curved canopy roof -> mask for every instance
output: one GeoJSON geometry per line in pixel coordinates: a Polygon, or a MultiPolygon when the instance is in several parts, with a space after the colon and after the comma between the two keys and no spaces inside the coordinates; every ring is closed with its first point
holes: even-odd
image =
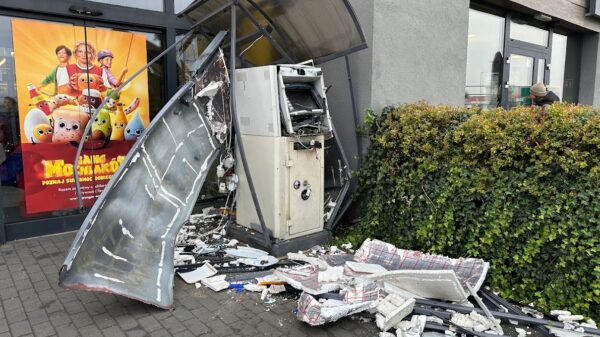
{"type": "MultiPolygon", "coordinates": [[[[348,0],[304,0],[300,1],[282,0],[240,0],[236,7],[237,15],[238,56],[241,52],[245,59],[255,65],[262,65],[280,63],[300,63],[311,59],[317,64],[366,48],[365,36],[354,12],[348,0]]],[[[204,31],[215,33],[221,30],[229,30],[231,26],[230,0],[197,0],[179,14],[190,19],[194,25],[202,27],[204,31]]]]}

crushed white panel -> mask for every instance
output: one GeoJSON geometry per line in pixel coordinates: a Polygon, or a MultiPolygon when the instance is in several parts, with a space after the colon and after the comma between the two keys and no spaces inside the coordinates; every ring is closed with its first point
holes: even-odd
{"type": "Polygon", "coordinates": [[[318,282],[318,276],[319,270],[317,266],[307,265],[293,268],[280,268],[275,271],[274,275],[283,281],[287,282],[291,286],[297,289],[302,290],[310,294],[317,295],[335,291],[341,288],[342,284],[339,282],[318,282]]]}
{"type": "Polygon", "coordinates": [[[470,312],[472,313],[466,314],[458,313],[454,313],[451,318],[451,322],[461,327],[474,330],[474,331],[481,332],[486,331],[495,327],[496,323],[498,323],[501,321],[497,320],[497,322],[492,321],[474,311],[470,312]]]}
{"type": "Polygon", "coordinates": [[[411,321],[401,321],[396,327],[396,333],[397,337],[420,337],[423,332],[425,328],[427,318],[423,315],[413,315],[411,321]]]}
{"type": "Polygon", "coordinates": [[[326,269],[326,270],[318,272],[318,282],[335,282],[343,279],[344,268],[342,267],[330,267],[326,269]]]}
{"type": "Polygon", "coordinates": [[[310,257],[302,253],[288,253],[287,256],[289,260],[306,262],[312,265],[315,265],[319,267],[319,270],[325,270],[329,267],[327,263],[321,259],[314,257],[310,257]]]}
{"type": "Polygon", "coordinates": [[[351,304],[334,302],[334,305],[329,304],[325,305],[321,303],[308,293],[303,292],[298,301],[298,307],[297,318],[301,321],[305,322],[312,326],[320,325],[331,322],[334,322],[343,317],[351,315],[366,310],[371,309],[376,305],[376,301],[371,301],[351,304]]]}
{"type": "Polygon", "coordinates": [[[184,273],[180,272],[178,273],[186,283],[190,284],[195,283],[212,276],[217,274],[217,270],[209,263],[205,263],[202,267],[190,272],[186,272],[184,273]]]}
{"type": "Polygon", "coordinates": [[[218,275],[208,278],[202,279],[201,282],[203,285],[211,289],[216,292],[226,289],[230,286],[229,282],[225,281],[226,275],[218,275]]]}
{"type": "Polygon", "coordinates": [[[455,274],[453,270],[397,270],[381,273],[368,275],[364,277],[374,281],[384,281],[409,292],[421,297],[435,299],[439,299],[451,301],[463,301],[467,299],[468,295],[464,290],[455,274]]]}
{"type": "Polygon", "coordinates": [[[383,331],[387,331],[398,324],[414,310],[415,299],[410,299],[406,300],[394,294],[390,294],[384,299],[380,301],[376,308],[377,312],[376,321],[377,326],[383,331]]]}
{"type": "Polygon", "coordinates": [[[377,264],[363,263],[351,261],[347,261],[346,264],[352,271],[359,273],[366,273],[371,274],[385,272],[388,270],[382,266],[377,264]]]}
{"type": "Polygon", "coordinates": [[[464,292],[467,292],[466,283],[468,282],[475,291],[478,291],[483,283],[489,269],[489,264],[482,259],[472,258],[461,258],[455,259],[440,255],[427,254],[422,252],[401,249],[383,241],[367,239],[356,252],[353,260],[360,262],[378,264],[389,270],[450,270],[454,271],[463,288],[464,292]]]}

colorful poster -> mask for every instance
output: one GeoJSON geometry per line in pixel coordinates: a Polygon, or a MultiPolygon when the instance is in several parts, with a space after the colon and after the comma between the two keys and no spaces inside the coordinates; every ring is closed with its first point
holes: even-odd
{"type": "Polygon", "coordinates": [[[90,116],[107,96],[131,75],[147,63],[146,38],[143,34],[77,26],[33,20],[12,19],[12,27],[24,176],[26,214],[78,207],[73,176],[73,165],[78,144],[83,140],[85,150],[79,160],[79,175],[86,206],[91,206],[123,159],[134,141],[139,137],[149,122],[148,75],[145,71],[124,87],[115,99],[111,99],[92,122],[90,116]],[[84,137],[83,131],[88,123],[92,123],[91,135],[84,137]]]}

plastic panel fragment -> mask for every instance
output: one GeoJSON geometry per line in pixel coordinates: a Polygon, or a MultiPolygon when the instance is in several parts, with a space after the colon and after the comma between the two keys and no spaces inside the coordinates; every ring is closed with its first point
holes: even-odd
{"type": "Polygon", "coordinates": [[[355,261],[369,263],[378,264],[389,270],[450,270],[454,271],[465,293],[469,291],[466,285],[467,281],[475,291],[479,290],[485,279],[490,265],[482,259],[472,258],[462,258],[455,259],[440,255],[427,254],[422,252],[402,249],[397,248],[391,244],[376,240],[366,239],[355,254],[355,261]]]}

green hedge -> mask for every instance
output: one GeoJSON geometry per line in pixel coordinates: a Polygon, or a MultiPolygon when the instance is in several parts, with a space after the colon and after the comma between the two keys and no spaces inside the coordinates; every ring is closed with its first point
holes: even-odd
{"type": "Polygon", "coordinates": [[[380,116],[368,115],[367,122],[371,146],[363,165],[357,174],[359,185],[354,197],[364,205],[359,223],[347,229],[346,238],[356,245],[368,237],[381,239],[401,247],[455,256],[480,257],[490,262],[491,268],[487,280],[493,288],[500,290],[501,296],[524,303],[532,302],[544,309],[568,309],[600,320],[600,113],[589,107],[558,104],[548,108],[545,115],[531,107],[523,107],[507,111],[499,109],[488,111],[418,103],[385,109],[380,116]]]}

